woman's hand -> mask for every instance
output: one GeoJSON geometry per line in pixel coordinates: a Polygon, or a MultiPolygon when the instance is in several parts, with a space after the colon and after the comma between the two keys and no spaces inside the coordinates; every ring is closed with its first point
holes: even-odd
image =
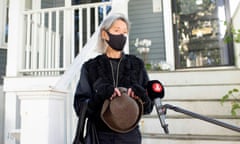
{"type": "Polygon", "coordinates": [[[136,99],[138,99],[139,98],[132,89],[133,88],[129,88],[128,91],[128,95],[133,98],[136,99]]]}
{"type": "Polygon", "coordinates": [[[111,97],[110,96],[110,100],[114,100],[112,99],[115,98],[117,96],[121,96],[121,93],[119,89],[118,88],[114,88],[114,91],[111,97]]]}

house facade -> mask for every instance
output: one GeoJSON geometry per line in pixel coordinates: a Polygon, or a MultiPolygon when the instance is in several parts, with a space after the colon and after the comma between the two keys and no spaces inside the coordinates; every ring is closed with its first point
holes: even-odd
{"type": "MultiPolygon", "coordinates": [[[[233,88],[240,88],[240,55],[239,44],[232,41],[225,41],[226,38],[233,37],[229,33],[231,23],[237,29],[239,28],[240,0],[233,0],[152,0],[42,0],[0,0],[0,112],[0,143],[7,144],[30,144],[34,143],[45,144],[69,144],[74,136],[77,119],[72,106],[74,90],[79,77],[81,66],[86,60],[99,54],[94,51],[97,46],[97,36],[101,22],[107,15],[113,12],[120,12],[127,15],[131,23],[131,28],[127,44],[125,48],[126,53],[135,54],[143,59],[151,79],[161,80],[167,90],[163,102],[176,105],[205,116],[239,126],[239,118],[230,116],[231,101],[222,106],[220,102],[221,97],[229,90],[233,88]]],[[[166,119],[169,125],[170,135],[164,134],[155,111],[150,115],[144,116],[139,124],[143,135],[143,144],[166,143],[175,144],[179,143],[190,144],[194,143],[227,144],[234,144],[239,142],[239,133],[231,130],[207,123],[198,120],[175,112],[169,111],[166,119]]]]}

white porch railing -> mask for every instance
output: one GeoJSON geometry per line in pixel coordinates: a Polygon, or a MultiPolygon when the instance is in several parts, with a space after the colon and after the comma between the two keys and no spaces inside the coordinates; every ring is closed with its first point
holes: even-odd
{"type": "Polygon", "coordinates": [[[100,3],[95,3],[72,6],[73,7],[63,7],[46,9],[27,11],[24,12],[24,20],[25,26],[23,35],[24,39],[22,66],[20,72],[24,75],[44,76],[53,75],[61,75],[72,62],[77,54],[80,53],[83,47],[98,27],[102,19],[106,16],[110,9],[111,2],[102,2],[100,3]]]}

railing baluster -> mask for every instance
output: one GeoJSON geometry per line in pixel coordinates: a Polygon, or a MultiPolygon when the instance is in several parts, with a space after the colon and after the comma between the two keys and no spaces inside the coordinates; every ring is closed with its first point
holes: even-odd
{"type": "Polygon", "coordinates": [[[48,18],[48,68],[52,68],[52,63],[51,59],[52,53],[51,49],[52,43],[52,12],[50,12],[52,11],[48,12],[49,17],[48,18]]]}
{"type": "MultiPolygon", "coordinates": [[[[55,68],[55,66],[54,62],[55,58],[54,59],[55,55],[55,48],[56,42],[55,44],[56,33],[54,32],[52,32],[51,37],[52,35],[51,40],[51,68],[55,68]]],[[[50,72],[50,75],[54,74],[56,72],[50,72]]]]}
{"type": "Polygon", "coordinates": [[[91,14],[90,7],[87,7],[87,11],[86,14],[87,12],[86,18],[87,16],[87,42],[90,38],[91,34],[91,14]]]}
{"type": "Polygon", "coordinates": [[[107,9],[106,11],[107,6],[103,6],[102,9],[103,7],[103,20],[105,18],[107,14],[107,9]]]}
{"type": "Polygon", "coordinates": [[[70,31],[71,35],[71,40],[70,38],[71,42],[71,61],[73,61],[75,57],[75,38],[76,40],[75,36],[76,38],[75,31],[75,9],[72,9],[71,12],[71,22],[73,25],[71,27],[71,33],[70,31]]]}
{"type": "Polygon", "coordinates": [[[97,5],[94,9],[95,13],[95,17],[94,15],[95,21],[95,31],[98,27],[99,23],[99,17],[98,8],[97,5]]]}
{"type": "Polygon", "coordinates": [[[25,69],[29,69],[30,63],[30,48],[31,34],[30,36],[31,30],[31,14],[27,14],[27,31],[26,46],[25,57],[25,61],[26,65],[25,63],[25,69]]]}
{"type": "Polygon", "coordinates": [[[59,18],[60,20],[59,15],[60,11],[56,11],[56,31],[55,44],[56,42],[55,49],[55,63],[54,61],[55,67],[53,68],[59,68],[60,64],[60,39],[59,36],[60,38],[59,26],[60,28],[59,24],[60,26],[60,22],[59,18]]]}
{"type": "Polygon", "coordinates": [[[78,22],[79,28],[78,36],[79,44],[79,53],[80,53],[83,46],[83,35],[82,31],[83,25],[82,20],[83,22],[82,17],[82,10],[84,9],[80,8],[78,9],[79,11],[79,19],[78,17],[79,21],[79,24],[78,22]]]}
{"type": "Polygon", "coordinates": [[[49,62],[48,57],[49,53],[48,48],[49,44],[48,46],[49,40],[49,33],[48,35],[49,32],[47,28],[44,29],[45,33],[44,31],[45,35],[45,40],[46,38],[45,47],[45,54],[44,52],[45,56],[45,65],[44,69],[48,69],[48,60],[49,62]]]}
{"type": "Polygon", "coordinates": [[[45,13],[43,12],[41,12],[41,20],[40,33],[40,37],[39,42],[40,40],[39,45],[39,68],[42,69],[44,68],[44,64],[45,58],[44,60],[45,52],[45,42],[46,44],[45,37],[45,13]]]}
{"type": "Polygon", "coordinates": [[[37,67],[37,59],[38,55],[37,57],[38,49],[37,51],[38,39],[38,13],[34,13],[32,16],[33,21],[32,22],[32,41],[31,48],[32,46],[31,53],[31,67],[32,69],[36,69],[37,67]]]}

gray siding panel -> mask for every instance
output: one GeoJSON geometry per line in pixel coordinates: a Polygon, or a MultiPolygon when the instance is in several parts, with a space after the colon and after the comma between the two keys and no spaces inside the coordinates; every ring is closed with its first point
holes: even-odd
{"type": "Polygon", "coordinates": [[[149,39],[152,41],[152,45],[150,47],[149,46],[150,50],[148,57],[148,63],[155,62],[159,62],[163,60],[165,60],[165,46],[164,33],[163,16],[163,12],[153,13],[152,1],[146,0],[130,0],[128,8],[129,12],[129,19],[131,23],[131,27],[129,39],[130,47],[130,53],[133,54],[140,56],[136,49],[137,49],[134,45],[136,39],[139,38],[140,40],[145,39],[149,39]]]}
{"type": "Polygon", "coordinates": [[[0,85],[4,84],[3,83],[3,77],[5,76],[6,70],[6,65],[7,61],[6,63],[7,59],[7,49],[4,49],[0,48],[0,85]]]}
{"type": "Polygon", "coordinates": [[[4,117],[5,105],[5,101],[4,97],[3,88],[1,84],[0,86],[0,143],[3,144],[4,142],[4,117]]]}

